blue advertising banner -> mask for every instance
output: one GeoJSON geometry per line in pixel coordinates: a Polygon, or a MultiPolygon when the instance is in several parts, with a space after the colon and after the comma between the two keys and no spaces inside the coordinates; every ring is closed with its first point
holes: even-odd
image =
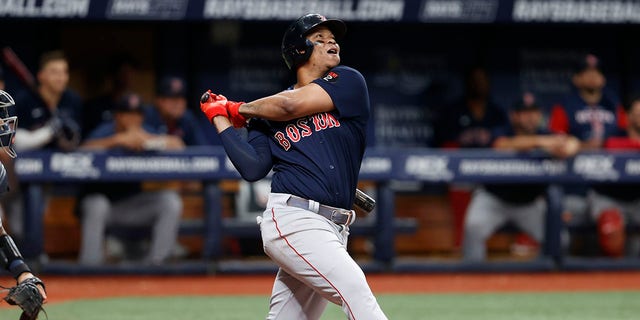
{"type": "MultiPolygon", "coordinates": [[[[394,180],[436,182],[521,183],[582,183],[586,182],[597,183],[640,182],[640,160],[635,152],[607,153],[582,153],[571,159],[561,160],[550,158],[544,154],[501,152],[486,150],[469,150],[447,151],[422,148],[368,148],[365,153],[360,172],[360,179],[381,181],[394,180]]],[[[98,152],[74,152],[68,153],[24,152],[16,160],[15,170],[23,182],[63,181],[87,182],[92,180],[111,181],[125,181],[183,179],[203,180],[240,179],[240,175],[226,156],[222,147],[190,147],[183,151],[135,154],[98,152]]]]}
{"type": "Polygon", "coordinates": [[[354,21],[378,22],[465,23],[573,23],[617,24],[640,22],[640,2],[633,0],[610,1],[606,0],[322,0],[307,1],[293,0],[1,0],[0,5],[0,17],[11,18],[123,20],[255,20],[259,21],[274,20],[284,20],[288,21],[308,12],[321,12],[328,16],[354,21]]]}

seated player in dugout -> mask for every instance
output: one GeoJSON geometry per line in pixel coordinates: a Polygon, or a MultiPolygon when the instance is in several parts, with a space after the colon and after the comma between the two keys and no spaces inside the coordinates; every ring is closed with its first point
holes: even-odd
{"type": "Polygon", "coordinates": [[[125,94],[135,91],[135,87],[141,83],[139,77],[141,65],[132,55],[125,53],[117,53],[106,60],[106,74],[102,77],[98,76],[95,78],[102,79],[105,83],[105,90],[96,96],[87,98],[83,106],[82,119],[82,137],[85,137],[101,123],[112,119],[112,111],[113,107],[125,94]]]}
{"type": "Polygon", "coordinates": [[[200,124],[193,112],[187,108],[187,88],[186,83],[183,78],[171,75],[161,77],[156,90],[156,97],[152,108],[145,108],[145,122],[154,127],[158,133],[173,135],[179,137],[188,146],[196,146],[209,145],[200,124]]]}
{"type": "MultiPolygon", "coordinates": [[[[597,226],[598,242],[601,251],[604,255],[612,257],[637,257],[640,252],[640,234],[627,234],[625,229],[628,224],[640,225],[640,186],[636,183],[617,183],[615,184],[594,184],[588,193],[589,214],[597,226]]],[[[640,94],[636,93],[632,95],[624,105],[627,122],[626,130],[622,130],[605,140],[604,149],[610,151],[640,151],[640,94]]]]}
{"type": "MultiPolygon", "coordinates": [[[[626,127],[627,121],[623,107],[617,98],[607,86],[607,79],[603,70],[603,66],[599,57],[591,53],[579,55],[572,67],[573,73],[571,80],[573,87],[572,91],[559,103],[553,106],[549,119],[549,125],[550,131],[574,136],[580,140],[581,144],[580,151],[593,151],[602,150],[604,142],[610,137],[626,127]]],[[[564,196],[562,201],[563,213],[563,218],[567,223],[578,225],[593,223],[589,211],[588,194],[592,186],[591,184],[572,184],[563,186],[564,196]]]]}
{"type": "Polygon", "coordinates": [[[450,149],[465,148],[489,148],[493,139],[492,132],[496,128],[506,125],[508,121],[504,108],[497,104],[491,93],[491,83],[487,69],[479,64],[465,71],[464,80],[464,94],[452,103],[437,111],[434,130],[434,140],[437,147],[450,149]]]}
{"type": "MultiPolygon", "coordinates": [[[[120,182],[115,183],[105,182],[88,183],[82,189],[83,193],[80,197],[78,207],[81,217],[82,239],[79,257],[79,263],[87,265],[98,265],[105,262],[105,235],[107,226],[148,226],[152,229],[151,233],[150,248],[146,256],[141,261],[146,264],[161,264],[167,262],[177,245],[178,228],[183,207],[182,200],[177,191],[171,188],[152,190],[143,189],[143,184],[137,181],[128,183],[120,182]]],[[[154,128],[144,125],[143,106],[142,100],[139,95],[131,93],[123,96],[113,110],[114,120],[105,122],[94,130],[80,147],[84,150],[110,150],[114,152],[133,152],[167,150],[180,150],[184,148],[182,140],[175,136],[154,133],[154,128]]]]}
{"type": "MultiPolygon", "coordinates": [[[[484,261],[487,256],[486,241],[497,229],[509,222],[525,232],[539,244],[544,243],[545,227],[545,220],[547,209],[545,197],[548,186],[545,182],[532,184],[485,184],[476,188],[473,193],[465,218],[463,245],[463,258],[468,261],[484,261]]],[[[536,104],[534,94],[527,92],[510,107],[509,114],[510,124],[494,131],[493,149],[498,150],[524,152],[540,150],[552,157],[562,159],[572,157],[578,152],[580,144],[576,138],[565,134],[553,134],[541,127],[543,115],[540,107],[536,104]]]]}
{"type": "MultiPolygon", "coordinates": [[[[182,140],[186,146],[200,146],[209,145],[200,121],[196,117],[196,116],[187,106],[187,84],[183,78],[175,75],[165,75],[160,78],[156,87],[156,94],[152,105],[148,107],[144,108],[145,123],[153,128],[156,133],[174,136],[182,140]]],[[[195,180],[185,180],[181,181],[165,181],[147,182],[147,186],[155,188],[169,185],[183,192],[191,191],[196,192],[201,188],[201,181],[195,180]]],[[[198,116],[203,117],[199,113],[198,116]]]]}

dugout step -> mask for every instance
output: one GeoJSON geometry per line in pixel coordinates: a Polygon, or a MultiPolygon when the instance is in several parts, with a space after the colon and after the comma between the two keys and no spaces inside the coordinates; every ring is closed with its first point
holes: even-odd
{"type": "MultiPolygon", "coordinates": [[[[567,223],[566,226],[569,232],[576,233],[586,233],[597,234],[597,226],[593,223],[588,223],[567,223]]],[[[627,234],[636,234],[640,233],[640,225],[638,224],[629,223],[625,226],[625,230],[627,234]]]]}
{"type": "Polygon", "coordinates": [[[609,271],[620,271],[633,270],[635,271],[640,270],[640,257],[634,257],[610,258],[608,257],[566,257],[560,262],[562,270],[573,271],[600,271],[604,270],[609,271]]]}
{"type": "Polygon", "coordinates": [[[457,260],[448,261],[412,258],[396,258],[393,263],[391,270],[398,273],[408,273],[425,272],[444,273],[453,272],[472,273],[479,272],[483,273],[502,272],[544,272],[557,270],[557,265],[551,258],[541,257],[536,259],[527,261],[495,261],[473,262],[468,262],[457,260]]]}

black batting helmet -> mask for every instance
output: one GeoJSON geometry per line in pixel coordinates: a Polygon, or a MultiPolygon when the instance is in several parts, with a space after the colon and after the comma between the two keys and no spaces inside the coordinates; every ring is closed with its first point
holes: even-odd
{"type": "Polygon", "coordinates": [[[328,19],[320,14],[312,13],[301,17],[291,24],[286,31],[283,37],[281,49],[283,57],[289,69],[294,69],[309,59],[313,49],[313,43],[306,39],[307,33],[312,29],[318,26],[323,25],[329,28],[334,35],[336,39],[342,38],[346,32],[346,25],[342,20],[334,19],[328,19]]]}

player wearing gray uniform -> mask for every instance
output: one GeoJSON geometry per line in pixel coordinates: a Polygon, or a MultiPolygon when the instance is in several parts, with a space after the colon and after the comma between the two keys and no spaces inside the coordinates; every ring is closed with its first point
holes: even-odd
{"type": "MultiPolygon", "coordinates": [[[[547,188],[547,184],[488,184],[477,188],[474,192],[465,217],[463,247],[463,258],[467,261],[482,261],[486,259],[486,242],[493,232],[506,223],[511,222],[534,238],[538,243],[542,243],[544,239],[544,220],[547,208],[544,196],[547,188]]],[[[555,157],[566,158],[575,155],[579,148],[579,142],[575,137],[559,134],[552,134],[540,129],[542,114],[539,107],[535,103],[535,97],[530,93],[525,93],[521,99],[514,103],[509,113],[511,126],[494,132],[495,140],[492,147],[497,150],[528,151],[540,149],[555,157]]]]}
{"type": "Polygon", "coordinates": [[[285,33],[282,43],[282,54],[289,68],[295,72],[297,81],[289,90],[247,103],[227,101],[226,97],[208,92],[201,98],[201,109],[217,128],[228,156],[246,181],[256,181],[264,177],[273,169],[271,192],[265,212],[259,220],[265,253],[280,267],[273,288],[267,319],[319,319],[329,301],[341,306],[348,319],[387,319],[368,285],[364,273],[346,250],[350,224],[356,219],[353,208],[360,167],[365,147],[366,126],[370,115],[368,90],[363,76],[355,69],[340,65],[340,48],[337,42],[346,32],[346,27],[341,20],[329,20],[318,14],[308,14],[293,22],[285,33]],[[247,124],[249,140],[243,140],[231,126],[241,127],[247,124]]]}

